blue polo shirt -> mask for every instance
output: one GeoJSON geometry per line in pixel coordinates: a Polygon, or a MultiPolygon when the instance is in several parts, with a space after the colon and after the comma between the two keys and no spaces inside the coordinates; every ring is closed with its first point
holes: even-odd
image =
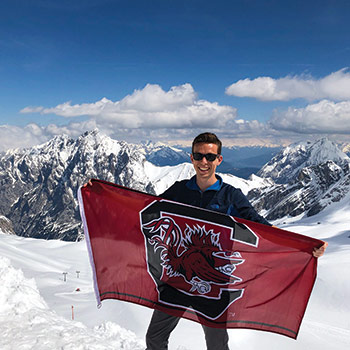
{"type": "Polygon", "coordinates": [[[170,188],[159,196],[163,198],[194,206],[219,212],[233,216],[269,225],[271,224],[257,213],[241,190],[223,182],[222,178],[216,174],[217,181],[211,186],[202,192],[196,182],[196,176],[194,176],[190,179],[175,182],[170,188]]]}

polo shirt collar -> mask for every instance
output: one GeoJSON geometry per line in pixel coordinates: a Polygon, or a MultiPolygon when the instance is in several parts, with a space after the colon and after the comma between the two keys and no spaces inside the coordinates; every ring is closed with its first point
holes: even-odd
{"type": "MultiPolygon", "coordinates": [[[[215,191],[219,191],[221,188],[223,181],[221,177],[219,175],[215,174],[217,180],[214,184],[207,188],[207,189],[203,192],[212,190],[215,191]]],[[[186,187],[187,187],[192,190],[194,190],[201,191],[199,187],[196,182],[196,175],[195,175],[186,183],[186,187]]]]}

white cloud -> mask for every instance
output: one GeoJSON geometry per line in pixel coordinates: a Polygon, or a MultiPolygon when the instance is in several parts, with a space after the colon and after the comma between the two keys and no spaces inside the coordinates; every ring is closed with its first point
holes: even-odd
{"type": "Polygon", "coordinates": [[[51,108],[37,107],[26,107],[20,112],[27,113],[55,114],[71,120],[76,117],[85,116],[88,120],[84,122],[70,122],[67,126],[48,125],[42,132],[48,135],[55,135],[64,133],[74,137],[87,130],[97,128],[102,132],[116,139],[132,142],[139,142],[143,140],[151,140],[167,142],[181,141],[186,143],[201,132],[210,131],[217,133],[219,137],[223,137],[227,140],[252,139],[255,145],[256,140],[270,137],[274,135],[274,130],[268,129],[265,124],[255,120],[249,121],[241,119],[236,120],[237,112],[236,107],[221,105],[216,102],[198,99],[193,87],[189,84],[172,87],[166,92],[158,85],[147,84],[142,90],[136,90],[131,94],[118,101],[114,101],[104,98],[94,103],[87,103],[72,105],[69,101],[51,108]]]}
{"type": "Polygon", "coordinates": [[[27,126],[23,127],[14,126],[10,125],[0,125],[0,151],[4,151],[11,148],[20,148],[29,147],[38,144],[42,143],[48,140],[47,136],[43,133],[41,128],[35,124],[28,124],[27,126]]]}
{"type": "Polygon", "coordinates": [[[225,127],[227,123],[232,122],[236,116],[236,109],[230,106],[219,105],[218,103],[204,100],[198,100],[195,92],[192,86],[188,84],[172,87],[169,91],[165,91],[158,85],[147,84],[143,90],[136,90],[119,101],[114,102],[106,98],[104,98],[94,103],[88,103],[72,105],[69,101],[52,108],[36,107],[26,107],[20,112],[27,113],[54,114],[68,118],[80,116],[87,116],[95,120],[98,125],[102,127],[113,122],[114,128],[126,128],[130,129],[137,128],[182,128],[213,127],[213,125],[220,127],[225,127]]]}
{"type": "Polygon", "coordinates": [[[29,106],[24,108],[19,112],[24,113],[41,113],[43,111],[44,107],[35,107],[29,106]]]}
{"type": "Polygon", "coordinates": [[[296,108],[290,107],[285,111],[279,111],[275,110],[270,122],[271,127],[280,130],[290,131],[300,133],[307,133],[348,134],[350,133],[350,101],[345,101],[336,103],[328,100],[323,100],[317,103],[309,105],[304,108],[296,108]]]}
{"type": "Polygon", "coordinates": [[[67,125],[61,126],[53,124],[50,124],[46,126],[39,126],[35,123],[31,123],[23,127],[11,125],[0,125],[0,152],[10,149],[31,147],[45,142],[57,135],[65,134],[74,138],[80,135],[84,132],[96,128],[96,123],[93,121],[84,121],[86,122],[70,123],[67,125]]]}
{"type": "Polygon", "coordinates": [[[285,101],[300,98],[312,101],[324,99],[330,99],[339,101],[344,100],[350,100],[350,73],[346,67],[320,79],[316,79],[306,76],[289,76],[277,79],[269,77],[259,77],[253,80],[249,79],[240,80],[226,88],[226,94],[241,97],[250,97],[265,101],[274,101],[272,100],[285,101]]]}
{"type": "Polygon", "coordinates": [[[193,105],[197,97],[197,95],[191,85],[187,83],[182,85],[173,87],[166,93],[159,85],[153,84],[147,84],[143,90],[135,90],[133,94],[125,97],[119,102],[121,110],[136,110],[148,112],[157,112],[165,110],[176,110],[185,106],[189,106],[193,105]]]}
{"type": "Polygon", "coordinates": [[[252,144],[270,144],[271,140],[268,138],[273,136],[273,130],[267,128],[266,125],[257,121],[246,121],[242,119],[228,123],[225,128],[219,128],[216,123],[215,125],[192,128],[120,128],[116,127],[115,123],[108,123],[98,124],[95,120],[91,119],[83,122],[71,122],[66,125],[62,125],[50,124],[46,126],[39,126],[33,123],[23,127],[4,125],[0,125],[0,151],[4,151],[15,148],[25,148],[34,146],[45,142],[57,135],[65,134],[74,139],[86,131],[96,129],[114,139],[135,143],[139,143],[144,140],[160,141],[165,143],[176,144],[191,144],[194,137],[203,132],[208,131],[214,132],[225,141],[225,145],[252,144]]]}
{"type": "MultiPolygon", "coordinates": [[[[283,112],[275,110],[271,119],[268,123],[263,123],[256,120],[249,121],[242,119],[237,119],[237,110],[233,107],[198,99],[193,87],[189,84],[177,86],[165,91],[158,85],[147,84],[142,90],[136,90],[122,99],[114,102],[108,99],[104,98],[94,103],[86,103],[73,105],[67,102],[51,108],[37,107],[26,107],[20,112],[27,113],[55,114],[66,118],[67,124],[61,125],[52,124],[45,126],[30,124],[24,127],[20,127],[4,125],[0,127],[0,151],[11,148],[28,147],[47,141],[56,135],[65,134],[74,138],[89,130],[97,128],[103,133],[115,139],[138,143],[143,140],[161,141],[167,143],[174,143],[178,142],[185,144],[192,141],[193,137],[204,131],[213,131],[228,144],[286,144],[288,140],[306,133],[312,134],[329,133],[345,134],[350,132],[350,102],[332,102],[326,99],[303,108],[289,108],[283,112]],[[85,120],[82,121],[81,116],[85,116],[85,120]]],[[[331,88],[335,81],[341,82],[340,76],[344,77],[347,73],[340,71],[323,79],[324,89],[331,88]]],[[[268,77],[273,92],[274,80],[268,77]]]]}

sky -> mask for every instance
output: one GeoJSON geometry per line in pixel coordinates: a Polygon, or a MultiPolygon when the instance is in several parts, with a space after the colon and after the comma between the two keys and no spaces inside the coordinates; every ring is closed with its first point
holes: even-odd
{"type": "Polygon", "coordinates": [[[350,2],[341,0],[280,1],[276,0],[218,0],[214,1],[180,0],[125,1],[121,0],[2,0],[0,4],[0,152],[12,148],[34,146],[62,133],[74,137],[96,128],[115,139],[136,143],[148,140],[188,145],[197,134],[204,131],[213,131],[224,141],[224,145],[284,145],[302,140],[326,137],[339,142],[350,142],[350,2]]]}

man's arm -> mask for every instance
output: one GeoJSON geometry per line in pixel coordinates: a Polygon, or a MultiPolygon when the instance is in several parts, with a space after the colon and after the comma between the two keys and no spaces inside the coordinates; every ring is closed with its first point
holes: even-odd
{"type": "Polygon", "coordinates": [[[181,181],[177,181],[172,185],[165,191],[161,194],[157,195],[162,198],[175,201],[183,202],[182,200],[184,188],[181,181]]]}
{"type": "Polygon", "coordinates": [[[271,226],[271,224],[262,216],[257,213],[257,212],[246,197],[242,192],[241,190],[236,188],[232,199],[232,203],[236,209],[241,218],[260,223],[271,226]]]}
{"type": "Polygon", "coordinates": [[[174,184],[162,193],[158,195],[160,197],[165,199],[169,199],[171,200],[174,196],[174,191],[175,193],[174,188],[175,184],[174,184]]]}

